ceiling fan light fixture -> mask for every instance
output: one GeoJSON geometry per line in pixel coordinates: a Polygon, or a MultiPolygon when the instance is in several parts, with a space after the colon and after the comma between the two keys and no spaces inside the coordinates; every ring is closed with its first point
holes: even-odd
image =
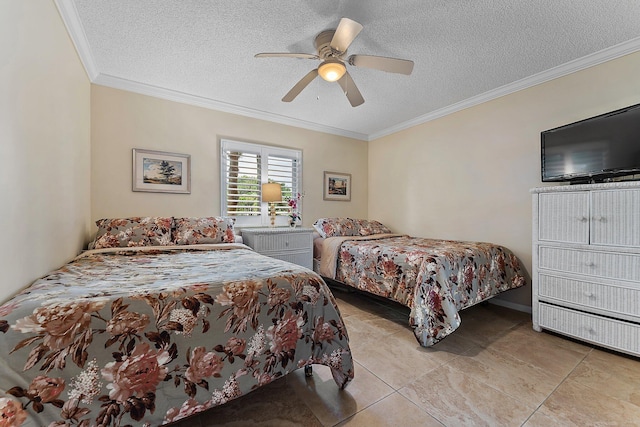
{"type": "Polygon", "coordinates": [[[346,67],[341,61],[334,59],[326,59],[318,68],[318,74],[325,80],[329,82],[334,82],[340,79],[344,75],[346,71],[346,67]]]}

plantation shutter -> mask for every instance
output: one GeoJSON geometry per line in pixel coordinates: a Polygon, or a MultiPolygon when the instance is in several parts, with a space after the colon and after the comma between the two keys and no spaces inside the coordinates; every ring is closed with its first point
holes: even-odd
{"type": "Polygon", "coordinates": [[[227,140],[221,140],[221,201],[222,215],[236,218],[236,224],[242,226],[268,225],[269,221],[267,204],[261,201],[261,184],[269,182],[281,183],[283,201],[276,204],[276,216],[285,216],[289,214],[287,199],[301,193],[301,151],[227,140]]]}
{"type": "Polygon", "coordinates": [[[276,204],[276,215],[288,215],[289,211],[287,200],[298,193],[297,172],[298,168],[297,159],[278,155],[269,155],[267,162],[267,176],[268,182],[276,182],[281,184],[281,188],[283,201],[276,204]]]}
{"type": "Polygon", "coordinates": [[[261,157],[259,154],[230,150],[226,150],[223,154],[225,158],[226,176],[226,187],[223,191],[225,192],[227,209],[224,215],[233,217],[240,216],[257,216],[261,214],[260,186],[261,176],[261,157]]]}

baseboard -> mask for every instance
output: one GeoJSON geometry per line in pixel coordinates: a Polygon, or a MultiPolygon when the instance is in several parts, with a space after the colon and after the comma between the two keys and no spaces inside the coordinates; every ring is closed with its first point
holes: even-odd
{"type": "Polygon", "coordinates": [[[533,309],[529,306],[515,303],[499,299],[493,298],[488,301],[489,303],[508,308],[518,311],[525,312],[531,314],[533,309]]]}

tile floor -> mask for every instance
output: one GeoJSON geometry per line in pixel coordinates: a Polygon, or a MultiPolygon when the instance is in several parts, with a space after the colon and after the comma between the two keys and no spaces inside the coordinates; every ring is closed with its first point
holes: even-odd
{"type": "Polygon", "coordinates": [[[462,326],[453,334],[432,348],[419,347],[407,323],[408,308],[354,293],[334,290],[350,339],[350,344],[355,361],[355,378],[344,391],[338,390],[327,367],[314,365],[314,377],[306,378],[302,369],[234,401],[179,423],[179,427],[238,426],[498,426],[640,426],[640,359],[613,353],[548,333],[538,333],[532,330],[530,315],[490,304],[476,306],[461,312],[462,326]]]}

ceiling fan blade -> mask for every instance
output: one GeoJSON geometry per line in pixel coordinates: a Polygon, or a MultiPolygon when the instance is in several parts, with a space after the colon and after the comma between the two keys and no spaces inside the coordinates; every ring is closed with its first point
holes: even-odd
{"type": "Polygon", "coordinates": [[[348,48],[353,41],[363,28],[361,24],[348,18],[342,17],[332,39],[330,44],[331,48],[340,52],[346,52],[348,48]]]}
{"type": "Polygon", "coordinates": [[[364,99],[354,82],[352,78],[348,72],[346,72],[341,79],[338,80],[338,82],[348,99],[352,107],[356,107],[364,103],[364,99]]]}
{"type": "Polygon", "coordinates": [[[319,59],[319,56],[314,54],[298,53],[259,53],[255,55],[256,58],[275,57],[287,57],[303,59],[319,59]]]}
{"type": "Polygon", "coordinates": [[[401,59],[366,55],[351,55],[348,59],[348,63],[353,66],[362,67],[385,71],[393,73],[398,73],[407,75],[411,74],[414,65],[413,61],[401,59]]]}
{"type": "Polygon", "coordinates": [[[282,99],[283,102],[290,102],[297,97],[300,92],[312,81],[318,76],[318,70],[314,69],[308,73],[297,83],[293,87],[282,99]]]}

